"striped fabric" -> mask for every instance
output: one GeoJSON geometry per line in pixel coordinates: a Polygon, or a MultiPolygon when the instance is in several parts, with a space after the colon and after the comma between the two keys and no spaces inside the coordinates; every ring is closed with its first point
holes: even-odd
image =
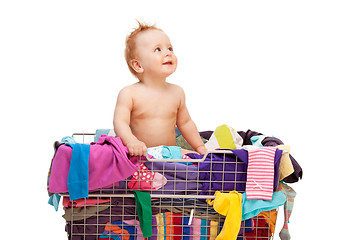
{"type": "Polygon", "coordinates": [[[274,160],[276,149],[275,147],[259,147],[261,148],[250,149],[248,153],[248,166],[247,175],[246,190],[247,199],[253,199],[272,200],[273,189],[274,179],[274,160]]]}
{"type": "MultiPolygon", "coordinates": [[[[144,239],[138,220],[126,220],[107,223],[103,232],[99,239],[100,240],[177,240],[215,240],[218,234],[218,230],[221,230],[222,225],[215,221],[197,218],[198,217],[186,217],[179,213],[165,212],[153,216],[152,231],[152,236],[144,239]]],[[[240,236],[238,239],[242,239],[240,236]]]]}
{"type": "Polygon", "coordinates": [[[165,212],[156,215],[157,227],[157,240],[214,240],[218,234],[218,222],[197,218],[195,217],[191,219],[191,218],[183,216],[179,213],[165,212]]]}

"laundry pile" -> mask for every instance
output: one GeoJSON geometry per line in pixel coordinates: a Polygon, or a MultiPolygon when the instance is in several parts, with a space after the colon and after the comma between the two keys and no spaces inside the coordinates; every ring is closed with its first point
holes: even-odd
{"type": "Polygon", "coordinates": [[[63,216],[66,221],[66,229],[69,239],[211,239],[268,239],[274,235],[278,207],[284,206],[284,225],[279,235],[282,240],[290,239],[288,228],[288,221],[291,214],[296,193],[290,185],[302,178],[302,169],[290,152],[290,147],[277,138],[249,130],[237,132],[227,125],[221,125],[213,131],[199,132],[208,150],[215,151],[204,155],[192,153],[181,156],[181,148],[192,150],[181,135],[177,133],[176,146],[160,146],[148,149],[149,161],[145,158],[130,157],[127,149],[111,130],[98,130],[91,144],[77,143],[72,137],[64,137],[61,142],[55,143],[55,150],[48,176],[49,203],[57,209],[62,202],[65,214],[63,216]]]}

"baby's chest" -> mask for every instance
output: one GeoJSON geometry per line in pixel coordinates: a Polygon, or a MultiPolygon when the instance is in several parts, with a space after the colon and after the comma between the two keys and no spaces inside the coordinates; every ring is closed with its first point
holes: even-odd
{"type": "Polygon", "coordinates": [[[154,98],[148,97],[150,98],[146,98],[136,99],[138,100],[134,102],[133,114],[143,117],[165,117],[167,118],[176,117],[179,106],[179,101],[177,101],[173,99],[164,97],[162,98],[154,98]]]}

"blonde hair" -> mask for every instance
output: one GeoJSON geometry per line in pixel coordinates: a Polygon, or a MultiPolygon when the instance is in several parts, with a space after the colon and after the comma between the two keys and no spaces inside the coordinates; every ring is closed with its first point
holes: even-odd
{"type": "Polygon", "coordinates": [[[125,58],[129,69],[131,73],[135,76],[137,76],[137,75],[136,71],[132,68],[131,64],[131,60],[135,58],[134,50],[136,49],[136,45],[135,41],[137,36],[142,32],[153,29],[156,30],[161,30],[154,25],[156,24],[152,24],[152,25],[140,22],[137,19],[138,25],[138,27],[136,28],[127,36],[125,44],[125,58]]]}

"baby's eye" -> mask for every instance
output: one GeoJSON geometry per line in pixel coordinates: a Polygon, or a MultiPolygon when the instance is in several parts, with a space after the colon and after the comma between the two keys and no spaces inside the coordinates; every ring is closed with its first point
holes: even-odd
{"type": "Polygon", "coordinates": [[[173,51],[173,48],[171,47],[168,48],[169,51],[173,51]]]}
{"type": "Polygon", "coordinates": [[[160,52],[162,50],[160,48],[156,48],[155,51],[156,52],[160,52]]]}

